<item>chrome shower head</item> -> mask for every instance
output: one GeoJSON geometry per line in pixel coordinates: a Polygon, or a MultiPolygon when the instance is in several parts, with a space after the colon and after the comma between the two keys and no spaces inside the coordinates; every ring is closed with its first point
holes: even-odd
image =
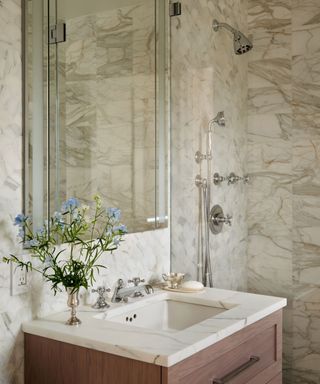
{"type": "Polygon", "coordinates": [[[253,47],[253,45],[251,41],[241,32],[235,29],[228,24],[226,23],[220,23],[216,20],[214,20],[212,26],[214,31],[216,32],[220,30],[220,28],[224,28],[228,30],[233,34],[234,40],[234,50],[235,54],[240,55],[241,55],[250,51],[253,47]]]}
{"type": "Polygon", "coordinates": [[[221,112],[218,112],[216,116],[212,121],[212,122],[217,124],[221,127],[225,127],[225,116],[224,111],[219,111],[221,112]]]}
{"type": "Polygon", "coordinates": [[[234,35],[234,50],[237,55],[241,55],[250,51],[253,47],[253,45],[251,41],[243,34],[239,31],[235,31],[237,32],[234,35]]]}

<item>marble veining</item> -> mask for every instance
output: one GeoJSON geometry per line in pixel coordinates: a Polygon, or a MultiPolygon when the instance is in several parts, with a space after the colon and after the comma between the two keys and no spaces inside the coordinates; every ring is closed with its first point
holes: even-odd
{"type": "MultiPolygon", "coordinates": [[[[22,164],[21,148],[22,143],[21,134],[21,93],[21,25],[20,20],[21,16],[20,1],[12,0],[3,0],[1,4],[0,19],[1,30],[0,45],[0,175],[0,231],[0,237],[1,243],[0,258],[10,252],[19,251],[19,247],[15,240],[15,232],[11,223],[16,211],[21,206],[22,164]]],[[[9,297],[9,272],[8,267],[0,263],[0,384],[14,383],[23,383],[23,339],[20,333],[21,321],[31,319],[31,298],[30,294],[19,297],[9,297]]]]}
{"type": "Polygon", "coordinates": [[[249,109],[248,144],[248,169],[255,177],[248,195],[248,214],[249,236],[248,259],[248,286],[251,291],[268,294],[282,294],[290,300],[285,312],[284,323],[284,384],[314,384],[320,381],[319,360],[319,342],[317,328],[319,317],[317,312],[319,297],[318,285],[319,259],[319,187],[320,183],[319,164],[320,143],[319,138],[319,107],[320,103],[319,72],[319,63],[320,4],[317,0],[267,1],[249,0],[248,21],[255,48],[249,63],[249,109]]]}

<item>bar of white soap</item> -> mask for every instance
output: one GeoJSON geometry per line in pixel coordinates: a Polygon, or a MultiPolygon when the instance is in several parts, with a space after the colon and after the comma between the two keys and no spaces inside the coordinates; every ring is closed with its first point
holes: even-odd
{"type": "Polygon", "coordinates": [[[195,281],[186,281],[181,284],[181,289],[191,291],[199,291],[203,289],[204,287],[204,286],[201,282],[195,281]]]}

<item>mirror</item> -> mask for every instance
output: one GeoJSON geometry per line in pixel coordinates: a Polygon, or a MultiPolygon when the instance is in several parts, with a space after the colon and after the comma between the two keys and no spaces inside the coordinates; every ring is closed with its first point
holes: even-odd
{"type": "Polygon", "coordinates": [[[86,203],[98,192],[107,206],[121,208],[124,223],[128,226],[129,232],[138,232],[167,226],[168,212],[168,144],[169,128],[168,19],[168,2],[160,0],[42,0],[27,0],[25,4],[24,14],[25,28],[24,50],[25,100],[24,104],[25,176],[24,191],[25,211],[32,215],[36,224],[59,208],[64,200],[75,196],[86,203]]]}

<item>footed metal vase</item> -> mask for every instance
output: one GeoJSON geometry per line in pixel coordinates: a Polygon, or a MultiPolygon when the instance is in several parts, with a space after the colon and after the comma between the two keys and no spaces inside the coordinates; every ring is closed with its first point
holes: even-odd
{"type": "Polygon", "coordinates": [[[71,288],[66,288],[68,296],[68,299],[67,304],[71,309],[71,315],[70,319],[65,323],[68,325],[77,326],[81,324],[81,320],[77,318],[76,313],[76,309],[79,305],[79,290],[74,290],[74,288],[70,287],[71,288]]]}

